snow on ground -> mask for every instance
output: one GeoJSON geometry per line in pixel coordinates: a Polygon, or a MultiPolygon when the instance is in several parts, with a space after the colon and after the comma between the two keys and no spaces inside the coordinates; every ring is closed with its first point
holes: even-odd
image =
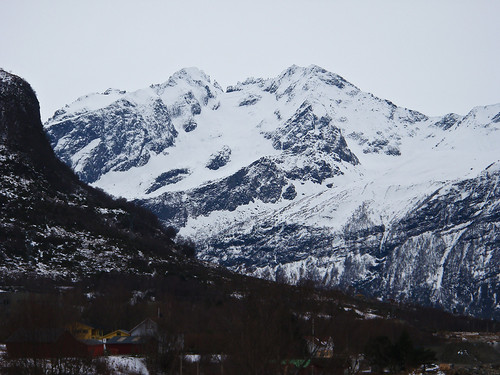
{"type": "MultiPolygon", "coordinates": [[[[145,358],[141,357],[125,356],[109,356],[107,357],[100,357],[96,359],[99,361],[103,360],[107,364],[111,371],[111,375],[149,375],[149,372],[146,367],[145,362],[145,358]]],[[[0,343],[0,372],[1,370],[3,361],[6,356],[6,346],[0,343]]]]}
{"type": "MultiPolygon", "coordinates": [[[[78,98],[77,100],[58,111],[60,114],[64,112],[64,116],[63,120],[73,117],[85,112],[98,110],[106,107],[125,96],[126,92],[114,89],[109,89],[102,93],[93,93],[78,98]]],[[[61,122],[57,120],[55,121],[49,122],[44,126],[49,127],[61,122]]]]}
{"type": "MultiPolygon", "coordinates": [[[[180,130],[174,147],[168,149],[164,152],[152,156],[145,166],[132,168],[126,171],[118,171],[109,172],[93,184],[117,196],[122,196],[126,198],[140,198],[153,197],[168,191],[181,191],[197,187],[206,182],[226,177],[238,171],[242,166],[246,166],[264,156],[275,155],[280,153],[272,147],[272,142],[264,138],[262,134],[262,122],[261,113],[268,113],[272,115],[275,108],[270,97],[261,100],[264,104],[260,107],[257,116],[254,107],[242,108],[237,104],[243,99],[240,92],[228,93],[224,103],[215,111],[206,108],[196,118],[196,122],[200,125],[194,130],[188,133],[180,130]],[[148,195],[144,192],[161,172],[168,170],[189,168],[189,175],[178,183],[166,186],[148,195]],[[227,146],[231,149],[231,161],[225,166],[215,171],[206,168],[206,164],[212,154],[216,153],[227,146]],[[224,117],[220,116],[220,111],[224,111],[224,117]],[[127,184],[122,183],[127,180],[127,184]]],[[[183,129],[176,124],[176,129],[183,129]]]]}
{"type": "Polygon", "coordinates": [[[439,366],[435,365],[430,365],[432,366],[428,368],[424,371],[421,369],[415,370],[409,374],[412,375],[423,375],[431,373],[431,374],[440,375],[446,375],[446,373],[440,370],[439,371],[439,366]]]}
{"type": "MultiPolygon", "coordinates": [[[[498,126],[491,126],[480,128],[465,125],[470,122],[467,115],[463,125],[451,132],[429,127],[422,130],[419,136],[402,139],[400,147],[402,154],[398,157],[383,154],[356,152],[361,164],[360,166],[343,165],[344,175],[334,177],[321,184],[296,182],[297,198],[292,201],[281,201],[276,204],[264,204],[257,201],[240,207],[233,212],[213,212],[207,217],[190,218],[185,228],[181,229],[181,235],[198,237],[204,235],[208,237],[234,223],[246,221],[246,227],[251,228],[254,217],[260,221],[264,218],[290,223],[304,224],[319,227],[326,227],[336,230],[341,229],[350,217],[348,213],[353,213],[365,202],[370,206],[369,214],[373,222],[386,225],[405,214],[424,197],[452,182],[463,179],[476,177],[490,165],[496,155],[500,160],[500,154],[496,148],[500,141],[500,133],[498,126]]],[[[500,112],[500,105],[477,108],[471,111],[484,122],[490,121],[494,113],[500,112]]],[[[354,150],[358,147],[352,140],[348,140],[349,147],[354,150]]],[[[436,119],[428,121],[428,125],[436,119]]]]}
{"type": "Polygon", "coordinates": [[[78,152],[71,157],[72,162],[75,166],[74,168],[75,172],[79,172],[83,170],[83,168],[86,163],[86,159],[91,151],[101,143],[101,139],[97,138],[93,140],[87,145],[78,152]],[[80,162],[83,158],[83,162],[81,164],[80,162]]]}
{"type": "Polygon", "coordinates": [[[108,357],[104,357],[108,365],[115,371],[114,374],[119,375],[127,375],[131,374],[138,375],[149,375],[148,371],[145,364],[145,358],[140,357],[118,356],[110,356],[108,357]]]}

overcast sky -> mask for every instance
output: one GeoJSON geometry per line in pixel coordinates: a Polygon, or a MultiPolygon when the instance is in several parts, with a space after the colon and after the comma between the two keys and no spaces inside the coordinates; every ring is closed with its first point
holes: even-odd
{"type": "Polygon", "coordinates": [[[37,92],[41,105],[43,119],[50,117],[55,110],[87,93],[105,90],[109,87],[134,90],[165,81],[176,71],[184,67],[195,66],[203,70],[224,87],[251,76],[267,78],[275,76],[292,64],[303,66],[315,64],[340,75],[363,90],[403,106],[431,115],[441,115],[451,112],[466,114],[473,106],[500,103],[500,1],[494,0],[407,0],[382,1],[330,0],[181,0],[177,1],[119,0],[78,1],[64,0],[2,0],[0,8],[0,66],[28,80],[37,92]]]}

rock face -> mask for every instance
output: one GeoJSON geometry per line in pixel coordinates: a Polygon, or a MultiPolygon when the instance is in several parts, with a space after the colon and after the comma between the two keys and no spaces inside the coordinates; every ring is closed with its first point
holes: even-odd
{"type": "Polygon", "coordinates": [[[151,209],[167,222],[174,223],[180,226],[184,226],[190,217],[206,216],[215,211],[235,211],[238,207],[246,205],[256,200],[266,203],[276,203],[282,195],[283,187],[287,185],[287,180],[274,161],[262,158],[224,179],[213,183],[209,183],[197,188],[180,193],[166,193],[151,200],[138,201],[139,203],[151,209]]]}
{"type": "Polygon", "coordinates": [[[158,154],[173,145],[178,133],[173,123],[175,118],[180,131],[187,132],[193,131],[197,126],[195,118],[220,89],[209,82],[209,78],[197,71],[182,70],[164,84],[152,86],[146,89],[130,94],[124,91],[110,89],[101,94],[91,94],[80,98],[71,106],[58,110],[49,121],[50,125],[47,132],[57,154],[64,162],[72,167],[82,180],[93,183],[109,171],[124,171],[147,164],[152,154],[158,154]],[[164,101],[168,101],[175,90],[175,110],[169,111],[164,101]]]}
{"type": "Polygon", "coordinates": [[[231,153],[231,149],[227,146],[224,146],[221,150],[211,155],[209,160],[207,164],[206,163],[206,168],[213,170],[216,170],[226,165],[230,160],[231,153]]]}
{"type": "Polygon", "coordinates": [[[273,79],[249,79],[223,90],[203,72],[192,68],[177,72],[165,83],[131,93],[114,90],[81,98],[63,109],[44,125],[55,151],[81,178],[114,195],[134,200],[154,211],[161,220],[180,229],[180,235],[196,239],[200,257],[238,271],[263,277],[296,282],[302,278],[311,278],[327,286],[354,289],[374,296],[411,301],[486,317],[500,317],[499,285],[498,190],[500,105],[477,107],[465,116],[453,114],[432,118],[363,92],[341,77],[316,66],[304,68],[292,66],[273,79]]]}
{"type": "Polygon", "coordinates": [[[17,279],[25,281],[32,278],[45,277],[61,280],[73,280],[105,272],[148,274],[174,268],[190,268],[182,264],[188,263],[180,256],[171,236],[151,213],[124,200],[116,201],[101,191],[96,190],[81,182],[69,167],[57,159],[44,133],[39,114],[39,105],[34,92],[26,82],[18,77],[0,70],[0,284],[17,279]]]}
{"type": "Polygon", "coordinates": [[[64,116],[65,112],[61,111],[54,117],[60,121],[52,126],[50,134],[51,139],[61,139],[65,140],[63,151],[59,154],[63,161],[74,166],[75,171],[87,182],[94,182],[103,174],[112,170],[127,170],[132,167],[145,165],[148,161],[152,152],[160,152],[172,145],[177,132],[173,126],[169,115],[161,100],[157,99],[146,104],[141,104],[125,99],[119,99],[104,110],[99,110],[80,117],[81,127],[75,128],[71,119],[64,116]],[[71,150],[79,149],[78,154],[73,154],[71,150]],[[92,137],[91,143],[87,143],[88,137],[92,137]],[[140,126],[147,123],[147,127],[140,126]]]}
{"type": "Polygon", "coordinates": [[[270,214],[259,219],[254,217],[225,229],[219,234],[208,237],[205,244],[207,258],[243,272],[252,273],[264,277],[296,281],[302,278],[311,278],[325,284],[355,289],[371,295],[445,307],[453,311],[481,316],[498,316],[496,293],[499,289],[500,230],[499,196],[500,164],[496,163],[476,178],[447,184],[427,195],[399,218],[391,221],[379,220],[376,202],[363,201],[344,224],[337,230],[312,224],[305,225],[293,215],[298,215],[306,221],[311,212],[318,212],[321,218],[324,207],[341,205],[339,200],[352,198],[326,192],[312,199],[297,203],[297,207],[287,207],[275,218],[270,214]]]}

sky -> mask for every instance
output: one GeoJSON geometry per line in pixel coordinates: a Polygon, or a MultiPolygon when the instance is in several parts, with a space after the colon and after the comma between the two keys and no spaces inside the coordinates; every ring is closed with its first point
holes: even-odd
{"type": "Polygon", "coordinates": [[[93,92],[101,92],[111,87],[131,91],[166,81],[174,72],[185,67],[198,67],[224,87],[252,77],[273,78],[291,65],[307,66],[315,64],[340,75],[361,89],[405,107],[433,116],[452,112],[464,115],[474,106],[500,103],[500,0],[296,0],[157,0],[2,0],[0,6],[0,67],[26,79],[36,91],[40,102],[43,120],[51,117],[54,111],[81,96],[93,92]]]}

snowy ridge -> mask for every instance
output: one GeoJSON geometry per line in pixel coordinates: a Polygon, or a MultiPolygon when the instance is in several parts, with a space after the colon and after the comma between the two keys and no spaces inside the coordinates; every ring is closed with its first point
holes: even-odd
{"type": "Polygon", "coordinates": [[[364,92],[338,75],[313,65],[308,67],[293,66],[271,79],[251,78],[223,90],[203,72],[193,68],[180,70],[164,83],[131,93],[112,91],[97,100],[94,95],[71,104],[46,123],[46,130],[58,155],[84,179],[114,195],[132,199],[151,209],[165,222],[180,228],[180,235],[195,239],[200,249],[199,257],[239,271],[269,278],[284,278],[293,283],[306,276],[328,285],[357,288],[361,291],[442,306],[473,314],[500,314],[500,306],[490,293],[498,284],[498,180],[500,104],[474,108],[464,116],[453,114],[432,118],[364,92]],[[126,141],[117,145],[114,139],[121,133],[127,134],[126,141]],[[137,121],[123,122],[123,113],[133,118],[137,121]]]}

